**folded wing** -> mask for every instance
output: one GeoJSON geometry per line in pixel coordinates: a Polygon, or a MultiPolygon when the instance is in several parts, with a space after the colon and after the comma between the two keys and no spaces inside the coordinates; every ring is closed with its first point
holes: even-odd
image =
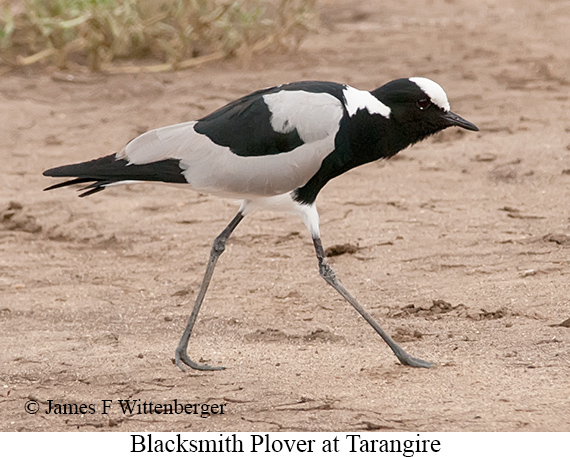
{"type": "Polygon", "coordinates": [[[325,157],[333,151],[340,121],[345,112],[341,101],[334,91],[341,93],[342,86],[329,83],[306,82],[275,87],[256,92],[231,103],[200,120],[163,127],[144,133],[130,142],[118,153],[94,160],[47,170],[43,175],[58,177],[74,177],[75,179],[52,186],[48,189],[74,184],[90,183],[81,196],[89,195],[113,184],[128,181],[160,181],[174,183],[188,183],[196,190],[213,194],[240,198],[283,194],[304,185],[318,170],[325,157]],[[331,84],[331,93],[321,91],[323,84],[331,84]]]}

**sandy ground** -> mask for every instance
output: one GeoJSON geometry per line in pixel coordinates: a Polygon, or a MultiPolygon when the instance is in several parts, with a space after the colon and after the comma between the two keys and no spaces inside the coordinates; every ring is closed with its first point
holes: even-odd
{"type": "Polygon", "coordinates": [[[416,430],[429,431],[570,431],[570,328],[561,324],[570,317],[570,45],[570,1],[483,0],[415,1],[334,2],[324,3],[322,32],[307,39],[298,55],[260,56],[247,65],[225,61],[174,74],[106,76],[79,75],[72,82],[44,71],[4,75],[0,80],[0,346],[0,429],[11,431],[133,430],[290,431],[416,430]],[[356,250],[330,259],[341,280],[410,353],[438,363],[432,370],[402,367],[381,339],[319,276],[310,239],[300,219],[269,213],[257,213],[240,225],[220,261],[191,342],[190,353],[195,359],[228,367],[221,373],[182,372],[173,365],[173,355],[201,280],[213,238],[237,212],[236,203],[168,186],[142,184],[117,187],[82,200],[70,189],[44,193],[41,189],[55,182],[40,175],[48,167],[95,158],[120,149],[126,141],[149,128],[195,119],[235,98],[265,86],[303,79],[335,80],[370,90],[393,78],[421,75],[435,79],[446,89],[454,111],[479,125],[480,133],[449,130],[398,155],[395,159],[358,168],[329,183],[318,198],[324,247],[350,243],[356,250]],[[224,413],[203,418],[198,415],[122,414],[117,400],[225,404],[224,413]],[[50,403],[94,405],[94,414],[44,414],[50,403]],[[41,412],[27,415],[24,404],[36,400],[41,412]],[[108,415],[101,412],[104,399],[114,400],[108,415]]]}

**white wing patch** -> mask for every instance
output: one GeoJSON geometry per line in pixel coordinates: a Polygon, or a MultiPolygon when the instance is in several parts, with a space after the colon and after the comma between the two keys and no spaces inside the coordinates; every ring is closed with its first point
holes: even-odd
{"type": "Polygon", "coordinates": [[[117,159],[124,159],[128,160],[129,164],[146,164],[171,158],[176,159],[182,159],[183,152],[192,148],[192,143],[196,134],[193,128],[196,122],[192,121],[151,130],[137,137],[128,143],[122,151],[117,154],[117,159]]]}
{"type": "Polygon", "coordinates": [[[309,143],[323,139],[331,135],[336,135],[343,112],[342,103],[335,97],[326,93],[315,93],[303,91],[294,91],[284,90],[275,93],[263,95],[263,99],[271,113],[271,125],[274,131],[282,133],[288,133],[296,129],[303,143],[309,143]]]}
{"type": "Polygon", "coordinates": [[[421,77],[413,77],[408,79],[419,87],[430,98],[433,103],[446,112],[450,111],[450,105],[447,96],[445,92],[441,86],[435,82],[429,79],[421,77]]]}
{"type": "Polygon", "coordinates": [[[360,109],[366,109],[371,114],[379,114],[387,118],[389,118],[391,112],[390,108],[381,102],[368,91],[362,91],[346,85],[343,93],[346,103],[346,108],[351,118],[360,109]]]}

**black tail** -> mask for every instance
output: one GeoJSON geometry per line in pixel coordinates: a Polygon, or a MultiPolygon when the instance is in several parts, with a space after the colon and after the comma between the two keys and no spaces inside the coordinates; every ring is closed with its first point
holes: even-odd
{"type": "Polygon", "coordinates": [[[157,181],[175,183],[187,183],[180,165],[180,161],[176,159],[168,159],[146,164],[130,164],[126,159],[117,159],[115,153],[95,160],[53,168],[43,172],[43,176],[58,177],[76,177],[74,179],[53,185],[43,190],[50,190],[75,184],[92,183],[80,190],[85,191],[78,196],[84,197],[105,189],[106,186],[123,181],[157,181]]]}

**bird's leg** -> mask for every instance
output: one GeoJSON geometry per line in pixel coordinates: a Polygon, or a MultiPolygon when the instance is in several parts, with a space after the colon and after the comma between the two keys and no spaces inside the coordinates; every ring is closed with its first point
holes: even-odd
{"type": "Polygon", "coordinates": [[[206,371],[213,370],[222,370],[226,368],[222,367],[213,367],[206,364],[199,364],[191,360],[187,353],[187,348],[196,319],[206,294],[217,261],[220,255],[224,252],[228,238],[244,217],[240,210],[228,225],[216,238],[213,243],[205,274],[191,314],[181,339],[176,349],[175,358],[176,364],[182,371],[186,371],[186,366],[193,369],[206,371]]]}
{"type": "Polygon", "coordinates": [[[318,260],[319,264],[319,271],[324,280],[345,298],[375,330],[383,339],[393,351],[402,364],[414,367],[428,368],[432,366],[432,363],[413,357],[404,351],[380,326],[374,319],[345,288],[337,279],[334,271],[327,261],[320,238],[313,238],[313,242],[318,260]]]}

